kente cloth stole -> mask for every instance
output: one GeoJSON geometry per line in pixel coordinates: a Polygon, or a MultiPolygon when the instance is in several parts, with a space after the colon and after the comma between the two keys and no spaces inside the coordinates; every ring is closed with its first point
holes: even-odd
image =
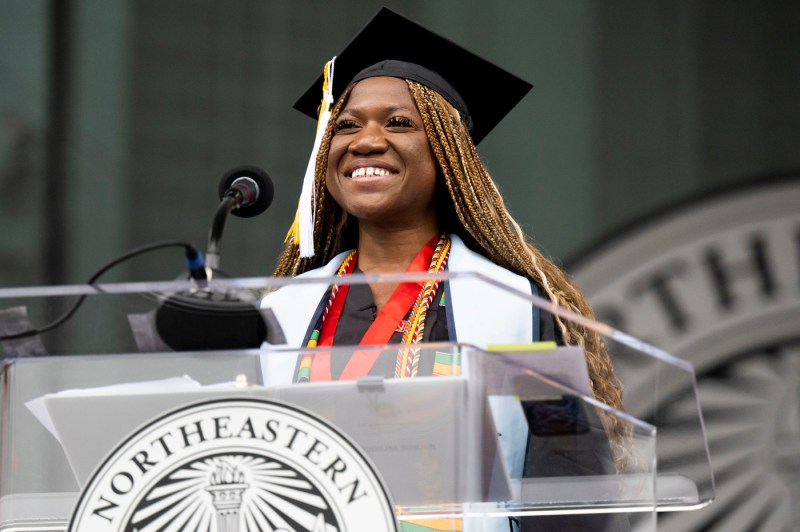
{"type": "Polygon", "coordinates": [[[434,356],[434,363],[432,373],[433,376],[461,376],[461,354],[457,353],[452,353],[436,352],[434,356]]]}
{"type": "MultiPolygon", "coordinates": [[[[439,280],[424,281],[400,283],[365,334],[358,345],[382,345],[387,343],[396,331],[403,333],[402,340],[403,347],[398,350],[395,368],[395,378],[414,377],[417,373],[419,358],[419,348],[410,347],[422,341],[427,313],[439,286],[439,280]]],[[[348,291],[349,285],[336,284],[332,288],[318,328],[312,332],[307,347],[331,346],[348,291]]],[[[406,271],[410,273],[422,272],[437,273],[444,271],[450,251],[450,239],[444,234],[432,238],[414,259],[406,271]]],[[[320,351],[303,354],[297,376],[297,382],[331,380],[330,352],[320,351]]],[[[382,350],[378,349],[362,349],[354,352],[338,380],[352,380],[368,374],[382,350]]],[[[353,251],[344,259],[337,272],[337,277],[353,273],[357,259],[357,252],[353,251]]]]}
{"type": "Polygon", "coordinates": [[[463,530],[463,525],[462,518],[458,517],[451,517],[449,518],[425,519],[418,519],[404,520],[399,522],[401,532],[459,532],[463,530]]]}

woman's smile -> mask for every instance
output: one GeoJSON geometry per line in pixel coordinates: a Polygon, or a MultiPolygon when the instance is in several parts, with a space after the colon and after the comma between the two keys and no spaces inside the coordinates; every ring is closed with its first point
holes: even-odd
{"type": "Polygon", "coordinates": [[[360,166],[355,169],[349,173],[349,177],[353,178],[376,177],[383,177],[392,175],[396,173],[389,170],[385,168],[369,166],[367,167],[360,166]]]}

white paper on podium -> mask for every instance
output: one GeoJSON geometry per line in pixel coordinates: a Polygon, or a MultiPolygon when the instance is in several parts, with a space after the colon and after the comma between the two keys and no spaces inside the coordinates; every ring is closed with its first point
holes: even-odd
{"type": "Polygon", "coordinates": [[[25,405],[45,428],[61,443],[61,440],[47,406],[48,399],[55,397],[67,397],[111,395],[156,393],[162,393],[166,391],[185,391],[198,389],[202,386],[188,375],[183,376],[151,381],[118,384],[107,386],[83,389],[73,389],[61,391],[53,394],[47,394],[27,402],[25,405]]]}
{"type": "Polygon", "coordinates": [[[132,430],[151,419],[153,415],[209,392],[222,392],[246,388],[248,384],[244,375],[237,376],[237,380],[208,385],[203,385],[186,375],[158,380],[137,382],[82,389],[72,389],[45,395],[27,402],[26,406],[62,446],[78,482],[82,485],[100,458],[132,430]],[[104,430],[95,434],[90,446],[86,441],[86,429],[102,419],[104,430]],[[114,412],[118,415],[108,416],[108,412],[114,412]]]}

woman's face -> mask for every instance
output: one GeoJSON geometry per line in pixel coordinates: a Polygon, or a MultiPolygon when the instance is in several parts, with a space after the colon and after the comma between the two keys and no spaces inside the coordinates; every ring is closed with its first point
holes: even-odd
{"type": "Polygon", "coordinates": [[[352,90],[346,103],[336,121],[328,158],[326,186],[337,203],[347,212],[358,219],[360,223],[400,229],[407,227],[435,224],[434,193],[437,171],[437,165],[425,132],[421,116],[405,82],[401,79],[388,77],[373,77],[359,82],[352,90]]]}

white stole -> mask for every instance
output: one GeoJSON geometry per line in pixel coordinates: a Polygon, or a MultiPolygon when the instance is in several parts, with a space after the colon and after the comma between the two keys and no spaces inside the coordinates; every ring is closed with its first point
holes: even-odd
{"type": "MultiPolygon", "coordinates": [[[[459,237],[450,234],[452,244],[448,265],[448,272],[459,273],[473,272],[486,276],[492,283],[476,278],[453,279],[449,281],[450,300],[445,303],[452,306],[453,326],[457,337],[452,340],[484,348],[489,344],[525,343],[531,341],[533,332],[532,306],[530,301],[512,292],[516,291],[530,296],[530,284],[528,280],[493,263],[484,257],[468,249],[459,237]],[[493,283],[509,287],[511,291],[493,283]]],[[[272,309],[283,331],[286,341],[285,347],[301,348],[312,318],[330,284],[322,282],[311,284],[301,284],[284,287],[265,297],[260,306],[272,309]]],[[[325,278],[334,276],[348,251],[335,256],[327,265],[297,276],[302,279],[325,278]]]]}

